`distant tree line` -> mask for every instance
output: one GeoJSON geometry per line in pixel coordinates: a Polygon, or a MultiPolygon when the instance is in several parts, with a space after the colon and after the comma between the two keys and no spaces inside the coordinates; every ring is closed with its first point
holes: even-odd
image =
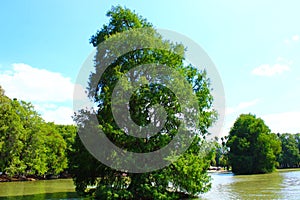
{"type": "Polygon", "coordinates": [[[234,174],[247,174],[268,173],[274,171],[275,168],[296,168],[300,167],[300,133],[295,134],[287,133],[279,134],[271,133],[269,128],[262,119],[258,118],[252,114],[241,114],[235,122],[229,133],[229,135],[223,138],[223,136],[219,142],[219,138],[215,138],[214,145],[215,146],[214,155],[211,164],[216,166],[220,166],[228,169],[231,168],[234,174]]]}
{"type": "Polygon", "coordinates": [[[72,125],[57,125],[53,123],[47,123],[42,118],[34,109],[32,104],[21,100],[11,99],[5,95],[4,90],[0,85],[0,167],[0,172],[8,176],[26,176],[31,175],[38,176],[57,175],[67,170],[68,168],[68,157],[72,151],[72,145],[74,141],[76,133],[76,127],[72,125]]]}
{"type": "Polygon", "coordinates": [[[279,164],[278,168],[296,168],[300,167],[300,133],[294,134],[287,133],[281,134],[278,133],[277,135],[279,140],[281,141],[281,146],[282,150],[280,154],[278,155],[277,160],[279,164]]]}

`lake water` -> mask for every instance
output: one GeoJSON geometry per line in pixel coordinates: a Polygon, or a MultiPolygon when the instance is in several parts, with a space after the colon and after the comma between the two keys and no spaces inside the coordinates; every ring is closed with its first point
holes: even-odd
{"type": "MultiPolygon", "coordinates": [[[[242,199],[283,199],[300,200],[300,169],[298,170],[280,170],[271,174],[255,175],[245,175],[235,176],[230,173],[212,173],[211,175],[213,179],[212,183],[213,185],[211,191],[205,194],[200,195],[200,199],[210,200],[242,199]]],[[[0,200],[5,199],[13,200],[26,199],[30,200],[49,199],[79,199],[75,192],[73,183],[71,179],[60,179],[58,180],[37,181],[27,182],[16,182],[0,183],[0,200]]]]}
{"type": "Polygon", "coordinates": [[[270,174],[250,175],[243,175],[235,176],[230,173],[213,173],[212,176],[213,180],[212,182],[213,184],[211,190],[207,193],[199,196],[203,199],[210,200],[223,199],[221,200],[234,199],[250,199],[248,200],[257,199],[283,199],[300,200],[300,170],[298,169],[296,170],[279,170],[276,172],[270,174]]]}
{"type": "Polygon", "coordinates": [[[28,200],[54,199],[78,199],[78,196],[76,194],[72,179],[58,179],[54,180],[43,180],[37,181],[15,182],[8,182],[0,183],[0,200],[4,199],[15,200],[23,199],[28,200]]]}

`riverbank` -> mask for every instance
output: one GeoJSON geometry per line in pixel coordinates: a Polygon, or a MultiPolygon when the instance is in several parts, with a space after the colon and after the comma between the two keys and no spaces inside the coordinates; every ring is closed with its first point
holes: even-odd
{"type": "MultiPolygon", "coordinates": [[[[53,175],[45,176],[36,176],[32,175],[26,176],[17,176],[9,177],[11,176],[1,174],[0,177],[0,182],[6,182],[25,181],[29,181],[44,180],[61,179],[65,179],[72,178],[72,176],[71,174],[63,173],[63,174],[55,176],[53,175]]],[[[223,168],[219,168],[215,169],[216,168],[211,168],[206,172],[211,173],[232,173],[232,171],[230,170],[224,170],[223,168]]],[[[276,171],[300,171],[300,168],[286,168],[284,169],[276,169],[276,171]]]]}
{"type": "Polygon", "coordinates": [[[222,167],[210,166],[207,171],[209,173],[214,173],[218,172],[223,173],[231,173],[231,170],[225,169],[222,167]]]}
{"type": "MultiPolygon", "coordinates": [[[[55,175],[45,176],[37,176],[33,175],[23,176],[22,175],[14,176],[11,177],[5,174],[6,175],[1,174],[0,177],[0,182],[8,182],[25,181],[29,181],[44,180],[61,179],[73,178],[72,177],[72,175],[70,174],[65,173],[60,175],[54,176],[55,175]]],[[[231,173],[231,171],[230,170],[218,169],[211,169],[206,172],[211,173],[231,173]]]]}
{"type": "Polygon", "coordinates": [[[58,175],[38,176],[33,175],[23,176],[24,175],[13,176],[11,177],[5,174],[1,174],[0,177],[0,182],[6,182],[23,181],[29,181],[44,180],[61,179],[72,178],[72,175],[65,173],[58,175]]]}
{"type": "MultiPolygon", "coordinates": [[[[230,170],[224,170],[223,168],[221,169],[217,169],[211,168],[213,169],[210,169],[206,172],[211,173],[232,173],[232,171],[230,170]]],[[[279,168],[277,169],[273,172],[271,173],[278,172],[283,172],[296,171],[300,171],[300,168],[279,168]]],[[[267,174],[269,174],[268,172],[267,174]]]]}

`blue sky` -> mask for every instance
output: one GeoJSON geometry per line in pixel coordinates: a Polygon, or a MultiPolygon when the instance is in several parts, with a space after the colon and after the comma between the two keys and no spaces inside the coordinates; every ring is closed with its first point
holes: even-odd
{"type": "Polygon", "coordinates": [[[49,1],[29,0],[25,1],[17,0],[7,1],[1,1],[0,12],[0,84],[5,88],[7,96],[31,101],[46,120],[58,123],[71,123],[72,105],[72,88],[81,65],[94,48],[89,43],[89,39],[108,19],[105,15],[112,5],[122,5],[135,11],[146,18],[158,28],[173,30],[186,36],[198,43],[207,53],[216,65],[223,82],[226,98],[226,119],[222,135],[226,134],[239,114],[251,112],[264,119],[273,132],[300,132],[300,39],[299,12],[300,2],[296,0],[278,1],[263,0],[241,1],[236,0],[220,1],[201,1],[197,0],[173,1],[104,1],[97,0],[83,1],[67,0],[61,1],[55,0],[49,1]]]}

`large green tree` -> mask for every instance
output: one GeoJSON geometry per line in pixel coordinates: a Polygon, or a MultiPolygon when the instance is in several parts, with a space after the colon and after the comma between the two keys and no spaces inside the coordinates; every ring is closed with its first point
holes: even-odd
{"type": "MultiPolygon", "coordinates": [[[[144,83],[131,95],[129,105],[130,116],[135,123],[141,126],[149,124],[151,117],[151,107],[158,104],[163,106],[167,115],[165,125],[154,137],[140,138],[129,136],[124,129],[119,128],[112,113],[111,96],[118,81],[128,73],[131,77],[137,75],[134,73],[130,74],[130,70],[134,67],[147,64],[158,65],[176,70],[188,83],[196,100],[200,115],[196,123],[199,128],[196,130],[192,128],[184,130],[187,136],[192,135],[194,139],[187,151],[174,162],[166,167],[155,171],[144,173],[131,173],[115,170],[99,162],[88,153],[77,136],[74,147],[75,151],[72,157],[72,170],[77,191],[83,193],[87,190],[89,185],[96,185],[95,197],[106,199],[158,199],[179,198],[183,196],[191,196],[208,191],[210,187],[210,178],[206,172],[212,155],[210,149],[203,147],[203,138],[207,133],[208,128],[216,118],[216,113],[212,108],[213,97],[210,93],[209,81],[204,71],[199,71],[194,66],[185,64],[184,55],[184,47],[162,39],[160,35],[147,20],[128,9],[118,6],[112,8],[107,14],[110,19],[109,23],[105,25],[91,38],[90,42],[95,47],[105,45],[100,43],[112,38],[128,42],[133,50],[123,55],[117,56],[103,72],[106,61],[116,57],[116,51],[125,47],[117,44],[103,48],[98,48],[95,60],[95,72],[91,74],[88,91],[91,97],[98,106],[97,117],[101,128],[108,138],[116,145],[121,148],[129,151],[142,153],[154,151],[160,149],[169,143],[175,136],[180,125],[179,114],[182,108],[173,92],[163,85],[150,83],[144,83]],[[140,41],[140,45],[132,46],[132,38],[126,38],[126,34],[119,34],[129,30],[139,38],[139,31],[134,32],[139,28],[148,28],[140,41]],[[139,48],[144,45],[158,48],[139,48]],[[99,73],[103,73],[101,78],[99,81],[99,73]]],[[[88,120],[93,116],[89,111],[82,110],[74,118],[77,122],[79,130],[83,132],[87,124],[92,122],[88,120]]],[[[182,90],[182,94],[188,94],[188,91],[182,90]]],[[[179,141],[176,145],[182,145],[179,141]]],[[[166,77],[171,82],[171,78],[166,77]]]]}
{"type": "Polygon", "coordinates": [[[228,140],[226,145],[230,148],[229,155],[229,160],[231,164],[233,173],[238,174],[250,174],[265,173],[272,172],[278,164],[276,161],[276,156],[280,153],[281,149],[281,144],[276,135],[271,133],[268,127],[261,118],[256,118],[256,116],[251,114],[241,114],[235,122],[233,126],[230,131],[228,140]]]}

